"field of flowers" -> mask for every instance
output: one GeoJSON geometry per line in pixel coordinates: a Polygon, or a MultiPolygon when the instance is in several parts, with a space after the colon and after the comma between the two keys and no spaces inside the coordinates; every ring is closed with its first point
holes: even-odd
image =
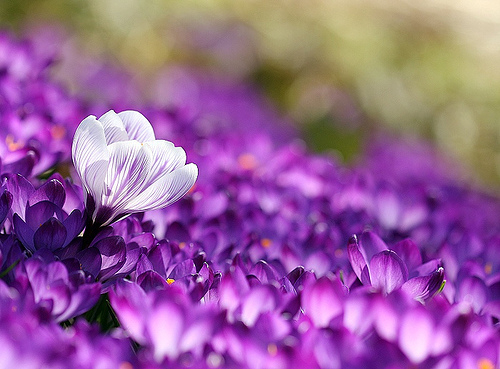
{"type": "Polygon", "coordinates": [[[97,93],[91,93],[93,76],[84,76],[74,95],[51,76],[55,54],[44,52],[48,47],[4,33],[0,37],[0,147],[1,167],[0,210],[0,368],[151,368],[437,368],[497,368],[500,364],[500,200],[459,181],[456,166],[423,142],[380,135],[369,138],[365,155],[350,168],[329,155],[312,154],[292,124],[275,110],[252,86],[233,83],[223,78],[183,67],[166,69],[150,88],[155,98],[148,102],[125,92],[135,85],[111,67],[102,66],[98,79],[107,81],[97,93]]]}

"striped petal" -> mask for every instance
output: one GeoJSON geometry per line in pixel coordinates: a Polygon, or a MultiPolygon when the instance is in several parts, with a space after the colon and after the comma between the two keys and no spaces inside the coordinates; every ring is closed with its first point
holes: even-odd
{"type": "Polygon", "coordinates": [[[140,112],[134,111],[129,110],[118,113],[118,115],[122,122],[128,135],[128,140],[136,140],[140,142],[145,142],[154,141],[155,137],[153,129],[150,123],[140,112]]]}
{"type": "Polygon", "coordinates": [[[123,211],[129,201],[139,195],[144,186],[143,185],[150,169],[152,159],[150,150],[145,150],[142,144],[136,141],[125,141],[123,142],[116,142],[110,145],[109,144],[110,160],[105,180],[105,189],[101,201],[101,205],[113,209],[113,217],[123,211]]]}
{"type": "Polygon", "coordinates": [[[128,212],[135,212],[158,209],[168,206],[178,200],[186,194],[195,183],[198,173],[198,169],[196,165],[191,163],[181,167],[163,176],[139,194],[129,202],[126,208],[128,212]]]}
{"type": "Polygon", "coordinates": [[[95,199],[100,199],[104,189],[104,180],[107,170],[109,159],[109,153],[107,148],[103,125],[93,116],[89,116],[80,124],[75,133],[72,148],[72,156],[74,165],[85,189],[95,199]]]}
{"type": "Polygon", "coordinates": [[[116,142],[124,141],[128,141],[129,137],[126,130],[124,125],[118,114],[111,110],[101,116],[98,120],[102,124],[104,131],[107,145],[116,142]]]}

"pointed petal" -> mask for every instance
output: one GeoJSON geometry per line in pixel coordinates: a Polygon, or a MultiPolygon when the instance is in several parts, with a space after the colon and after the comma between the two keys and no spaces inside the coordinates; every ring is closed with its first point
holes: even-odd
{"type": "Polygon", "coordinates": [[[26,212],[26,216],[25,220],[28,225],[32,230],[36,230],[40,226],[52,217],[56,215],[61,215],[61,209],[57,207],[54,203],[47,201],[41,201],[27,208],[26,212]]]}
{"type": "Polygon", "coordinates": [[[137,141],[126,141],[124,142],[117,142],[109,145],[110,159],[106,177],[104,181],[107,191],[103,196],[102,205],[110,208],[114,210],[114,214],[109,218],[112,218],[119,213],[126,207],[129,200],[137,197],[141,192],[145,178],[148,174],[151,164],[151,154],[149,150],[144,150],[143,146],[137,141]]]}
{"type": "Polygon", "coordinates": [[[63,185],[60,181],[54,179],[44,183],[37,190],[33,192],[29,198],[29,204],[32,205],[38,202],[43,201],[49,201],[55,204],[60,208],[62,208],[64,204],[66,195],[63,185]]]}
{"type": "Polygon", "coordinates": [[[101,269],[98,278],[103,280],[111,277],[124,265],[126,256],[126,247],[123,239],[119,236],[111,236],[96,243],[95,247],[100,251],[102,260],[101,269]]]}
{"type": "Polygon", "coordinates": [[[161,277],[158,273],[152,270],[148,270],[137,277],[137,284],[143,289],[147,292],[167,288],[168,285],[165,279],[161,277]]]}
{"type": "Polygon", "coordinates": [[[34,244],[36,249],[46,248],[52,251],[55,251],[63,246],[67,236],[67,231],[63,224],[58,220],[52,217],[44,223],[38,228],[34,234],[34,244]]]}
{"type": "Polygon", "coordinates": [[[360,281],[362,281],[362,272],[366,265],[366,261],[359,248],[357,238],[354,236],[350,238],[347,248],[348,256],[349,261],[354,272],[360,281]]]}
{"type": "Polygon", "coordinates": [[[305,288],[302,295],[304,311],[311,319],[316,327],[327,327],[332,319],[342,313],[343,309],[343,300],[342,302],[343,292],[339,280],[333,280],[333,281],[326,277],[321,277],[312,285],[305,288]]]}
{"type": "Polygon", "coordinates": [[[29,250],[34,253],[36,250],[34,246],[33,240],[34,232],[21,218],[16,212],[13,217],[13,223],[16,235],[24,246],[29,250]]]}
{"type": "Polygon", "coordinates": [[[401,289],[407,293],[412,297],[417,300],[422,302],[434,296],[439,290],[443,282],[444,278],[444,270],[442,267],[437,270],[431,274],[427,276],[416,277],[411,279],[407,281],[402,285],[401,289]]]}
{"type": "Polygon", "coordinates": [[[418,247],[412,240],[408,239],[403,239],[405,240],[400,241],[390,248],[397,253],[405,263],[409,271],[412,271],[418,267],[422,264],[422,259],[420,251],[418,247]]]}
{"type": "Polygon", "coordinates": [[[6,177],[6,189],[13,195],[13,199],[11,207],[13,213],[17,213],[23,220],[27,219],[25,217],[26,206],[30,196],[35,190],[33,186],[26,178],[19,174],[8,174],[6,177]]]}
{"type": "Polygon", "coordinates": [[[122,121],[126,131],[128,135],[129,140],[136,140],[142,142],[154,141],[155,137],[153,129],[149,121],[140,113],[136,111],[131,111],[129,110],[118,113],[118,115],[122,121]]]}
{"type": "Polygon", "coordinates": [[[67,237],[64,243],[66,245],[70,243],[74,238],[80,234],[83,229],[85,225],[85,219],[80,210],[76,209],[75,208],[63,222],[63,224],[67,231],[67,237]]]}
{"type": "Polygon", "coordinates": [[[387,245],[384,242],[378,235],[370,231],[365,231],[367,232],[363,232],[359,240],[359,245],[361,250],[364,254],[367,261],[370,261],[373,256],[378,253],[388,249],[387,245]]]}
{"type": "Polygon", "coordinates": [[[162,177],[129,202],[125,208],[130,212],[134,212],[158,209],[168,206],[178,200],[186,194],[195,183],[198,173],[198,169],[195,164],[190,163],[167,174],[162,177]]]}
{"type": "Polygon", "coordinates": [[[140,344],[144,344],[148,343],[145,327],[144,317],[149,313],[149,308],[150,304],[148,296],[142,288],[138,284],[125,280],[119,280],[116,286],[110,290],[109,295],[111,304],[118,317],[121,324],[134,340],[140,344]]]}
{"type": "Polygon", "coordinates": [[[109,159],[109,154],[102,124],[96,120],[95,116],[89,116],[78,126],[73,140],[72,151],[72,156],[74,165],[84,187],[98,203],[101,198],[104,188],[104,180],[107,170],[109,159]]]}
{"type": "Polygon", "coordinates": [[[176,359],[179,354],[179,345],[184,326],[184,320],[182,311],[180,306],[170,301],[162,301],[156,305],[152,311],[148,321],[146,322],[150,338],[153,344],[155,358],[159,363],[166,357],[172,359],[176,359]]]}
{"type": "Polygon", "coordinates": [[[180,147],[175,147],[171,142],[163,140],[158,140],[144,143],[145,148],[151,150],[152,162],[148,177],[145,185],[148,186],[164,175],[172,171],[185,165],[186,161],[186,155],[184,149],[180,147]]]}
{"type": "Polygon", "coordinates": [[[91,274],[95,279],[101,270],[102,260],[100,250],[93,246],[80,251],[76,256],[81,266],[81,269],[91,274]]]}
{"type": "Polygon", "coordinates": [[[112,109],[104,114],[98,119],[101,123],[103,127],[107,145],[115,142],[124,141],[128,141],[129,139],[124,125],[118,114],[116,114],[112,109]]]}
{"type": "Polygon", "coordinates": [[[396,253],[390,250],[386,250],[373,256],[370,262],[370,276],[373,287],[379,289],[384,293],[389,293],[403,285],[403,284],[408,278],[408,272],[404,263],[396,253]]]}
{"type": "Polygon", "coordinates": [[[472,276],[463,279],[461,283],[456,292],[455,298],[455,302],[462,302],[470,305],[473,309],[476,314],[479,314],[484,307],[487,302],[489,298],[489,291],[483,280],[476,276],[472,276]]]}
{"type": "Polygon", "coordinates": [[[416,364],[420,363],[426,359],[429,355],[434,334],[434,324],[430,315],[422,308],[417,308],[406,313],[402,319],[399,335],[399,345],[401,349],[410,360],[411,361],[416,364]]]}

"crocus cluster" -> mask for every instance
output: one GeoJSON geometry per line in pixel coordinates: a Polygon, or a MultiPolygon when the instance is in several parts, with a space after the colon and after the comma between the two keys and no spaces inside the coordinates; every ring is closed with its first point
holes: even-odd
{"type": "MultiPolygon", "coordinates": [[[[366,154],[352,167],[344,166],[331,157],[311,154],[294,130],[249,87],[237,86],[193,71],[177,69],[158,78],[155,100],[137,110],[89,111],[103,103],[70,96],[47,76],[48,63],[28,47],[4,35],[0,44],[11,52],[2,54],[0,115],[5,123],[0,192],[0,341],[0,368],[252,368],[468,368],[491,369],[500,366],[500,217],[500,200],[460,182],[444,160],[426,144],[374,137],[366,154]],[[34,131],[24,130],[33,119],[40,125],[34,131]],[[58,91],[58,99],[50,100],[48,91],[58,91]],[[64,132],[64,136],[40,134],[44,132],[64,132]],[[16,92],[15,106],[9,91],[16,92]]],[[[122,107],[115,95],[105,100],[122,107]]]]}

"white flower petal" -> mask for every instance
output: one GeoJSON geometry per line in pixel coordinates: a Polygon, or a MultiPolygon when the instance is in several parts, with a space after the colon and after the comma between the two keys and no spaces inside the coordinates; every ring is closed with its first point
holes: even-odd
{"type": "Polygon", "coordinates": [[[152,126],[141,113],[133,111],[127,111],[117,114],[111,110],[97,120],[94,116],[87,117],[78,128],[73,141],[73,159],[76,170],[82,180],[82,184],[95,201],[95,207],[92,217],[101,226],[106,225],[113,221],[130,213],[156,209],[167,206],[185,195],[193,185],[198,175],[198,167],[194,164],[186,164],[186,152],[169,141],[155,140],[152,126]]]}
{"type": "Polygon", "coordinates": [[[82,181],[82,185],[92,196],[97,202],[100,198],[104,187],[104,178],[106,174],[109,158],[109,153],[106,144],[106,140],[103,127],[101,123],[97,121],[95,116],[89,116],[79,125],[75,133],[72,148],[72,157],[75,168],[82,181]]]}
{"type": "Polygon", "coordinates": [[[129,110],[118,113],[118,115],[122,121],[126,131],[130,140],[136,140],[142,143],[155,140],[155,137],[153,129],[150,123],[140,112],[134,111],[129,110]]]}
{"type": "Polygon", "coordinates": [[[150,170],[152,158],[151,150],[145,150],[143,146],[137,141],[125,141],[123,142],[116,142],[108,146],[110,154],[110,159],[106,177],[104,181],[106,190],[102,199],[102,205],[112,208],[116,214],[120,213],[129,201],[140,193],[144,186],[145,180],[150,170]]]}
{"type": "Polygon", "coordinates": [[[118,114],[111,110],[99,117],[99,121],[103,125],[107,145],[115,142],[124,141],[128,141],[129,139],[126,129],[123,123],[118,114]]]}
{"type": "Polygon", "coordinates": [[[183,148],[179,147],[175,147],[173,143],[163,140],[157,140],[144,143],[144,147],[150,150],[152,155],[152,163],[145,186],[149,186],[164,175],[176,169],[185,165],[186,161],[186,154],[183,148]]]}
{"type": "Polygon", "coordinates": [[[135,197],[127,204],[126,209],[129,212],[137,212],[149,210],[153,210],[165,207],[173,203],[178,200],[188,192],[194,184],[198,175],[198,169],[195,164],[190,163],[164,175],[151,185],[135,197]]]}

